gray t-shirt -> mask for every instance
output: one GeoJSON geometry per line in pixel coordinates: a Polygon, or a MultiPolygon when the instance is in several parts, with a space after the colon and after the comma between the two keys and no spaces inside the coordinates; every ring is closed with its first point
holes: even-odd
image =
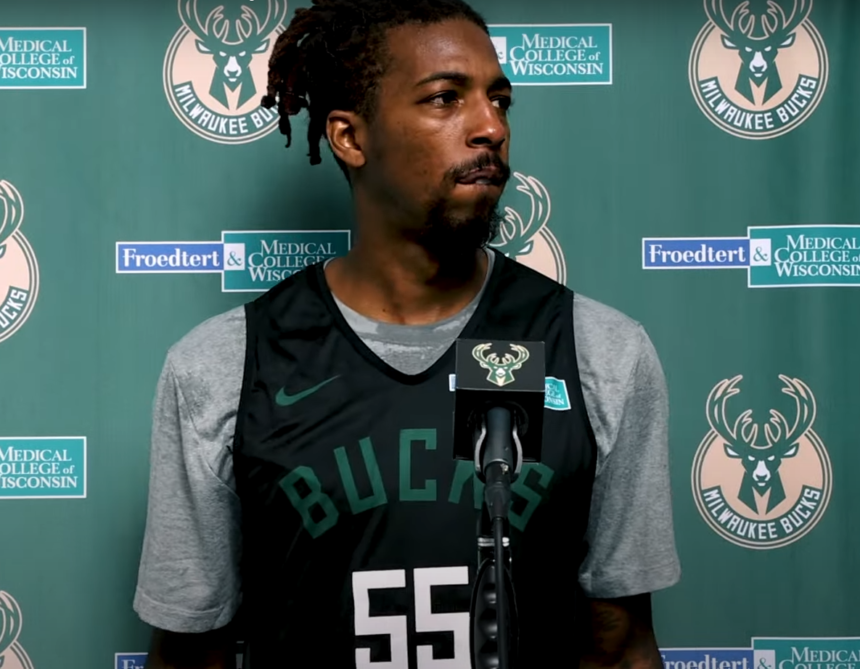
{"type": "MultiPolygon", "coordinates": [[[[242,546],[239,499],[235,491],[231,447],[242,381],[245,349],[244,309],[240,307],[205,321],[170,348],[158,384],[154,403],[148,512],[134,606],[141,619],[155,627],[177,632],[206,632],[231,622],[241,602],[242,589],[239,565],[242,546]]],[[[577,294],[574,300],[574,332],[580,376],[588,415],[598,446],[597,471],[587,534],[590,550],[578,573],[584,593],[593,598],[614,598],[656,591],[676,584],[681,574],[675,546],[668,465],[668,399],[664,375],[653,345],[641,325],[617,311],[577,294]]],[[[399,326],[369,320],[338,302],[347,322],[375,354],[404,373],[415,374],[427,369],[450,347],[474,312],[483,290],[468,307],[452,318],[427,326],[399,326]]]]}

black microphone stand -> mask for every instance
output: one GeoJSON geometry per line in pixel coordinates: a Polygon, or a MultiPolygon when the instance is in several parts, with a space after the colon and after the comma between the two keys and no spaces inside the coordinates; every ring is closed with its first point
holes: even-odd
{"type": "Polygon", "coordinates": [[[470,616],[472,622],[470,640],[473,669],[514,669],[518,643],[518,626],[515,596],[510,571],[511,560],[508,515],[511,497],[511,484],[516,478],[521,464],[522,456],[516,437],[514,416],[509,408],[493,407],[488,410],[476,445],[475,462],[479,477],[485,484],[484,499],[478,534],[478,560],[479,568],[473,589],[470,616]]]}

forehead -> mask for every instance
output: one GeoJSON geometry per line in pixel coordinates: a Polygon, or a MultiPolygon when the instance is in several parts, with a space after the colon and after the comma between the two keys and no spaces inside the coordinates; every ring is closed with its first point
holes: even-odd
{"type": "Polygon", "coordinates": [[[392,87],[409,86],[437,72],[447,71],[460,72],[474,78],[479,85],[484,82],[488,83],[503,75],[495,48],[490,38],[479,26],[465,19],[456,19],[430,24],[409,24],[392,29],[388,33],[387,43],[390,59],[386,78],[392,87]]]}

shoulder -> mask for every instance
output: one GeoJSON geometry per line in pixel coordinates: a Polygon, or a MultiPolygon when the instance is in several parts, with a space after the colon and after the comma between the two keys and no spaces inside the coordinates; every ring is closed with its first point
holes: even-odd
{"type": "Polygon", "coordinates": [[[598,467],[614,447],[625,411],[633,403],[640,404],[638,395],[647,394],[651,401],[663,402],[665,394],[665,382],[659,358],[650,338],[642,324],[619,310],[580,294],[574,294],[574,333],[579,371],[586,407],[599,447],[598,467]]]}
{"type": "Polygon", "coordinates": [[[245,348],[245,318],[244,305],[219,314],[199,324],[169,348],[167,356],[167,365],[173,375],[185,401],[193,414],[201,411],[205,405],[222,405],[230,407],[238,402],[244,368],[245,348]]]}

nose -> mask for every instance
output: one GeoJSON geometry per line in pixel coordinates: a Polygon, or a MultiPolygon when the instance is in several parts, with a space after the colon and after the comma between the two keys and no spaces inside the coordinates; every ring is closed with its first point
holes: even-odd
{"type": "Polygon", "coordinates": [[[492,100],[485,98],[475,103],[472,115],[468,143],[470,147],[499,150],[504,146],[508,138],[509,128],[504,111],[497,107],[492,100]]]}
{"type": "Polygon", "coordinates": [[[759,461],[753,473],[753,477],[756,482],[766,482],[770,477],[770,473],[767,468],[763,461],[759,461]]]}
{"type": "Polygon", "coordinates": [[[228,77],[232,77],[237,76],[241,71],[235,56],[231,56],[225,68],[225,73],[228,77]]]}
{"type": "Polygon", "coordinates": [[[751,68],[754,73],[759,73],[764,72],[767,68],[767,63],[763,56],[760,52],[756,52],[752,61],[751,62],[751,68]]]}

